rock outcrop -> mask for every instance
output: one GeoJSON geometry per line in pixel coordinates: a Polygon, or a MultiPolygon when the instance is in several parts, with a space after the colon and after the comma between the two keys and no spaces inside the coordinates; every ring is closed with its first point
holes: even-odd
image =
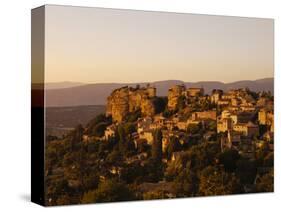
{"type": "Polygon", "coordinates": [[[112,116],[113,121],[121,122],[125,120],[126,116],[130,113],[136,112],[136,111],[140,110],[143,116],[153,116],[155,113],[155,108],[153,103],[153,99],[156,95],[156,89],[153,87],[140,88],[138,87],[134,88],[126,86],[118,89],[114,90],[108,98],[107,101],[107,109],[106,114],[112,116]]]}
{"type": "Polygon", "coordinates": [[[171,110],[175,110],[177,108],[178,102],[179,97],[184,94],[184,92],[186,89],[184,85],[176,85],[172,87],[168,90],[168,109],[171,110]]]}
{"type": "Polygon", "coordinates": [[[186,100],[187,99],[191,99],[199,97],[202,97],[204,94],[204,89],[202,88],[190,88],[186,89],[185,85],[175,85],[168,90],[168,109],[171,110],[176,110],[179,102],[179,97],[184,96],[186,100]]]}

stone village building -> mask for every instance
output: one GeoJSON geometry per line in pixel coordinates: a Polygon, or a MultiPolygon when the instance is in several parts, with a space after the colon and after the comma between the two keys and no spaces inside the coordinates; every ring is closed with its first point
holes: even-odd
{"type": "MultiPolygon", "coordinates": [[[[247,156],[251,156],[253,152],[253,138],[259,135],[259,124],[268,126],[269,129],[263,137],[265,141],[272,141],[274,128],[273,110],[265,109],[262,105],[263,101],[257,106],[255,101],[249,94],[248,89],[242,89],[232,90],[224,94],[222,90],[214,90],[210,96],[203,96],[204,92],[203,88],[192,88],[186,89],[184,85],[177,85],[170,88],[168,92],[168,109],[173,110],[177,109],[179,97],[183,96],[187,99],[189,98],[198,101],[202,98],[207,99],[217,106],[221,107],[220,114],[216,110],[196,111],[192,112],[190,117],[186,119],[181,119],[181,115],[177,113],[168,118],[160,114],[155,114],[155,109],[152,101],[156,94],[156,89],[149,86],[145,88],[133,88],[125,87],[114,90],[108,98],[107,110],[107,114],[112,116],[114,123],[106,128],[105,133],[105,140],[112,136],[116,131],[116,124],[124,121],[127,115],[140,110],[143,116],[137,120],[137,132],[132,136],[137,147],[140,143],[145,142],[150,145],[153,143],[153,133],[155,129],[161,129],[163,134],[162,143],[162,150],[165,152],[169,143],[170,138],[174,136],[181,139],[187,128],[191,124],[197,125],[202,123],[202,127],[207,120],[217,121],[216,129],[217,133],[226,133],[221,139],[222,149],[227,148],[235,148],[247,156]]],[[[212,136],[214,132],[210,131],[205,133],[206,137],[212,136]]]]}

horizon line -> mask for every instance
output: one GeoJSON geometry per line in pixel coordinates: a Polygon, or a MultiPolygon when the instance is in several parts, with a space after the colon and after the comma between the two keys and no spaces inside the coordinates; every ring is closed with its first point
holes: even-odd
{"type": "MultiPolygon", "coordinates": [[[[176,79],[171,79],[163,80],[153,81],[135,82],[87,82],[71,81],[65,80],[67,81],[60,81],[44,82],[45,84],[56,83],[72,83],[89,84],[137,84],[154,83],[166,81],[180,81],[186,83],[193,83],[210,82],[216,82],[225,84],[238,82],[245,81],[255,81],[267,79],[271,79],[275,80],[274,79],[273,75],[272,77],[267,77],[255,79],[244,79],[233,81],[226,82],[224,81],[215,80],[197,81],[187,81],[176,79]]],[[[37,83],[31,83],[34,84],[39,84],[37,83]]]]}

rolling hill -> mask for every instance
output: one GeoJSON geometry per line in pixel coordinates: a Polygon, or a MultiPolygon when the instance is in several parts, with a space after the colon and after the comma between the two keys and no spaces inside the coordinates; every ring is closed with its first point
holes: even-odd
{"type": "MultiPolygon", "coordinates": [[[[148,83],[103,83],[91,84],[73,83],[69,83],[65,84],[61,83],[57,85],[53,83],[50,87],[47,82],[46,89],[46,103],[47,107],[53,106],[60,107],[70,106],[89,105],[106,105],[106,99],[114,89],[127,85],[131,86],[135,86],[138,84],[141,86],[146,86],[148,83]],[[63,85],[63,88],[60,87],[63,85]]],[[[174,80],[160,81],[149,83],[157,87],[157,96],[166,96],[169,87],[178,84],[185,84],[186,88],[193,87],[203,87],[206,93],[211,93],[212,89],[221,89],[225,91],[232,89],[247,87],[254,91],[269,91],[273,92],[274,87],[273,85],[274,81],[273,78],[264,78],[266,79],[253,80],[255,81],[248,80],[240,81],[229,83],[224,83],[217,81],[188,82],[184,82],[179,80],[174,80]]]]}

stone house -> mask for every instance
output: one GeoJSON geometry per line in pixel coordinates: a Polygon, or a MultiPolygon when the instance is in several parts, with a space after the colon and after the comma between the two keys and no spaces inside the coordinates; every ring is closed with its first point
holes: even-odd
{"type": "Polygon", "coordinates": [[[233,121],[233,124],[242,123],[249,123],[247,122],[252,121],[255,115],[255,113],[253,112],[249,112],[241,111],[243,112],[239,111],[241,112],[235,112],[231,113],[230,117],[233,121]]]}
{"type": "Polygon", "coordinates": [[[217,133],[224,132],[228,131],[228,130],[232,129],[232,124],[233,126],[232,119],[230,118],[221,118],[223,119],[218,119],[217,122],[217,133]]]}
{"type": "Polygon", "coordinates": [[[210,111],[194,112],[192,114],[192,120],[200,120],[204,119],[202,120],[207,119],[216,120],[217,118],[217,114],[215,110],[208,110],[210,111]]]}
{"type": "Polygon", "coordinates": [[[153,131],[151,130],[146,130],[140,133],[139,134],[139,138],[141,139],[145,139],[147,142],[147,144],[152,145],[154,139],[153,136],[153,131]]]}
{"type": "Polygon", "coordinates": [[[202,88],[188,88],[186,91],[186,95],[190,97],[196,97],[203,96],[204,94],[204,89],[202,88]]]}
{"type": "Polygon", "coordinates": [[[237,132],[240,132],[244,135],[249,137],[258,136],[259,134],[259,129],[258,125],[251,123],[253,122],[250,122],[246,123],[239,123],[233,126],[233,130],[237,132]]]}
{"type": "Polygon", "coordinates": [[[241,105],[240,108],[240,110],[247,112],[252,112],[256,111],[256,107],[255,106],[245,105],[241,105]]]}
{"type": "Polygon", "coordinates": [[[268,142],[275,140],[274,139],[274,133],[269,131],[268,131],[263,135],[263,139],[267,141],[268,142]]]}
{"type": "Polygon", "coordinates": [[[234,106],[239,106],[240,102],[241,103],[240,99],[236,98],[232,98],[234,99],[231,99],[231,105],[234,106]]]}
{"type": "Polygon", "coordinates": [[[227,138],[228,142],[230,145],[230,147],[236,147],[236,149],[239,145],[241,141],[241,133],[230,130],[228,132],[227,138]]]}
{"type": "Polygon", "coordinates": [[[223,91],[219,89],[214,89],[212,92],[211,98],[211,102],[215,104],[217,104],[217,103],[221,98],[223,94],[223,91]]]}
{"type": "Polygon", "coordinates": [[[151,117],[144,117],[146,118],[142,118],[138,119],[137,124],[137,131],[139,134],[146,130],[149,130],[153,121],[151,117]]]}
{"type": "Polygon", "coordinates": [[[184,95],[184,93],[186,89],[184,85],[176,85],[169,88],[168,93],[168,109],[171,110],[175,110],[177,108],[178,104],[178,100],[180,96],[184,95]]]}
{"type": "Polygon", "coordinates": [[[175,125],[179,128],[178,129],[182,130],[186,130],[188,125],[188,123],[186,122],[180,122],[182,121],[179,122],[175,125]]]}
{"type": "Polygon", "coordinates": [[[107,127],[106,128],[105,133],[104,131],[104,136],[105,140],[107,140],[111,137],[114,137],[117,129],[117,126],[114,124],[111,125],[107,127]]]}
{"type": "Polygon", "coordinates": [[[225,107],[229,105],[230,104],[230,100],[226,99],[222,99],[218,101],[217,104],[218,105],[222,107],[225,107]]]}
{"type": "Polygon", "coordinates": [[[274,120],[274,116],[273,111],[269,111],[265,109],[261,109],[258,113],[258,118],[259,124],[264,125],[270,125],[272,124],[274,120]]]}

